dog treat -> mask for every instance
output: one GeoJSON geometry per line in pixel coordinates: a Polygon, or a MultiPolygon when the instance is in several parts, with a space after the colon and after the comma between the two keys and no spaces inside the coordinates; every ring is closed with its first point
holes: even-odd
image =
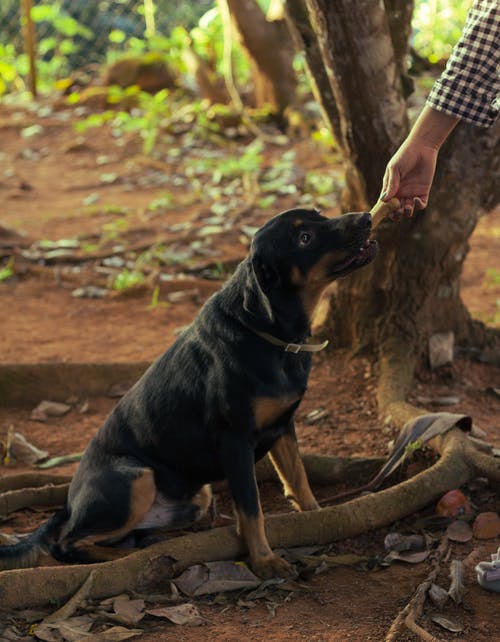
{"type": "Polygon", "coordinates": [[[386,202],[379,200],[377,202],[372,208],[370,212],[372,216],[372,228],[374,228],[385,218],[400,208],[401,204],[399,200],[395,197],[386,202]]]}

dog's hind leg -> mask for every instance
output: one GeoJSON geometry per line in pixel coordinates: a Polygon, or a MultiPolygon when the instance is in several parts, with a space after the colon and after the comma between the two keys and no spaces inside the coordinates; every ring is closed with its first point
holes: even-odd
{"type": "Polygon", "coordinates": [[[108,547],[98,545],[120,540],[137,527],[148,513],[153,505],[156,494],[156,489],[153,470],[146,468],[131,467],[116,470],[111,467],[103,471],[91,471],[88,479],[83,484],[81,478],[77,481],[76,488],[70,489],[69,502],[69,518],[58,539],[50,548],[50,552],[57,560],[65,562],[78,562],[82,563],[107,560],[120,554],[119,550],[116,554],[108,547]]]}

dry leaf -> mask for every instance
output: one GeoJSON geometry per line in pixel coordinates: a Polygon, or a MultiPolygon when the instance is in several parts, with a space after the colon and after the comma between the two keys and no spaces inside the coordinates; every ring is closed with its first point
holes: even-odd
{"type": "Polygon", "coordinates": [[[447,527],[446,535],[449,539],[453,541],[464,543],[468,541],[472,538],[472,530],[469,524],[462,520],[456,520],[447,527]]]}
{"type": "Polygon", "coordinates": [[[246,565],[223,560],[222,562],[209,562],[205,564],[198,564],[190,567],[177,578],[173,583],[185,594],[191,596],[197,596],[226,591],[239,590],[245,588],[255,588],[261,584],[261,580],[254,575],[246,565]]]}
{"type": "Polygon", "coordinates": [[[426,548],[426,542],[424,537],[420,535],[403,535],[396,532],[392,532],[387,534],[384,540],[384,548],[388,551],[420,551],[426,548]]]}
{"type": "Polygon", "coordinates": [[[408,563],[415,564],[423,562],[429,556],[430,552],[429,550],[420,551],[414,552],[401,552],[393,550],[383,560],[386,564],[396,560],[408,563]]]}
{"type": "Polygon", "coordinates": [[[48,625],[41,624],[37,626],[34,630],[34,636],[37,640],[41,640],[44,642],[63,642],[64,639],[59,631],[48,625]]]}
{"type": "Polygon", "coordinates": [[[439,609],[443,608],[449,597],[448,592],[440,586],[433,583],[430,587],[428,591],[428,595],[430,599],[439,609]]]}
{"type": "Polygon", "coordinates": [[[494,512],[483,512],[477,516],[473,524],[472,531],[475,538],[482,539],[491,539],[500,536],[500,518],[498,514],[494,512]]]}
{"type": "Polygon", "coordinates": [[[58,642],[62,641],[71,642],[77,642],[86,638],[91,638],[92,636],[89,631],[95,621],[90,617],[86,615],[69,618],[58,622],[42,623],[34,628],[34,636],[45,642],[58,642]]]}
{"type": "Polygon", "coordinates": [[[199,626],[206,623],[199,613],[198,609],[193,604],[187,603],[169,607],[163,607],[147,610],[146,613],[153,616],[167,619],[173,623],[178,625],[199,626]]]}
{"type": "Polygon", "coordinates": [[[123,594],[116,597],[113,602],[113,608],[115,613],[127,624],[137,624],[145,615],[144,610],[145,602],[141,599],[137,599],[131,600],[128,595],[123,594]]]}
{"type": "Polygon", "coordinates": [[[434,622],[445,629],[452,632],[460,632],[464,630],[464,626],[458,622],[447,617],[443,616],[439,614],[434,614],[431,619],[434,622]]]}
{"type": "Polygon", "coordinates": [[[4,457],[4,461],[12,462],[22,464],[32,464],[44,459],[48,456],[48,452],[39,449],[28,441],[21,433],[15,432],[11,432],[9,436],[6,452],[4,457]]]}
{"type": "Polygon", "coordinates": [[[32,420],[42,421],[46,421],[48,417],[58,417],[63,416],[71,410],[71,406],[67,404],[45,400],[40,402],[32,412],[31,417],[32,420]]]}
{"type": "MultiPolygon", "coordinates": [[[[132,638],[145,632],[141,629],[130,629],[120,626],[115,626],[99,633],[94,633],[88,638],[88,642],[119,642],[123,640],[132,638]]],[[[80,642],[86,642],[87,638],[83,638],[80,642]]]]}

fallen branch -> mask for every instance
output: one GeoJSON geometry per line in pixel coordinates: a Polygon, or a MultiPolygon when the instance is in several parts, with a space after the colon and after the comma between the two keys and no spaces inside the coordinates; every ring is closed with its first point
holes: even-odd
{"type": "Polygon", "coordinates": [[[407,628],[427,642],[439,642],[438,638],[431,635],[416,623],[416,619],[421,616],[423,609],[427,593],[431,586],[435,581],[440,569],[440,565],[448,550],[448,538],[444,537],[439,547],[436,552],[436,556],[431,571],[423,582],[419,584],[415,592],[410,600],[407,604],[398,614],[392,624],[385,638],[385,642],[398,642],[405,626],[407,628]]]}
{"type": "MultiPolygon", "coordinates": [[[[269,543],[274,548],[288,548],[298,546],[322,545],[356,536],[369,530],[387,525],[419,510],[449,490],[461,486],[480,474],[500,481],[500,462],[477,451],[463,431],[456,428],[433,440],[441,457],[432,467],[397,485],[377,493],[361,497],[341,505],[317,511],[269,516],[265,521],[269,543]]],[[[185,536],[159,543],[115,561],[85,566],[61,566],[5,571],[0,574],[0,603],[4,609],[33,607],[42,605],[54,600],[66,600],[77,591],[92,570],[96,576],[88,598],[101,599],[132,589],[141,592],[146,584],[152,592],[155,582],[162,585],[176,573],[176,562],[185,567],[186,562],[194,563],[237,558],[246,552],[233,527],[224,527],[185,536]]]]}

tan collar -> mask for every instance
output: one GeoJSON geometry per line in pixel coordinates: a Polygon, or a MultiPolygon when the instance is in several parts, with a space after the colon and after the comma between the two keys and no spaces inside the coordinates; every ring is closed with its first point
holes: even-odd
{"type": "Polygon", "coordinates": [[[265,332],[252,329],[256,334],[270,343],[277,346],[283,347],[285,352],[290,352],[297,355],[300,352],[318,352],[324,349],[328,345],[329,341],[327,340],[320,344],[302,344],[290,343],[277,338],[265,332]]]}

